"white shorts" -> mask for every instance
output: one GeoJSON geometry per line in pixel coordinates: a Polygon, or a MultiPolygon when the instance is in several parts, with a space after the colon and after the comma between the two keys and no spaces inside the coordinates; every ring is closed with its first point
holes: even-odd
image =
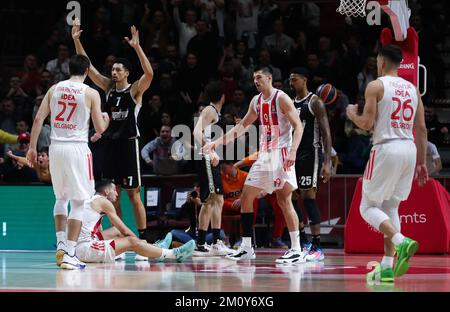
{"type": "Polygon", "coordinates": [[[415,170],[417,149],[413,141],[409,140],[395,140],[388,142],[373,146],[368,163],[367,162],[363,183],[363,196],[376,203],[380,204],[386,200],[391,200],[402,201],[408,198],[411,188],[415,170]]]}
{"type": "Polygon", "coordinates": [[[81,261],[89,263],[114,263],[115,259],[115,255],[114,240],[95,240],[88,242],[79,242],[76,247],[76,255],[81,261]]]}
{"type": "Polygon", "coordinates": [[[259,152],[257,161],[253,164],[246,179],[245,184],[251,186],[259,188],[270,194],[279,189],[283,188],[286,182],[292,186],[294,190],[297,189],[297,183],[295,169],[295,165],[285,169],[283,166],[284,159],[288,152],[288,148],[283,148],[281,149],[275,149],[268,151],[261,151],[259,152]]]}
{"type": "Polygon", "coordinates": [[[54,191],[56,199],[73,200],[86,200],[92,197],[95,192],[95,186],[92,163],[92,154],[87,143],[81,143],[69,142],[65,143],[57,142],[52,142],[49,148],[49,167],[54,191]]]}

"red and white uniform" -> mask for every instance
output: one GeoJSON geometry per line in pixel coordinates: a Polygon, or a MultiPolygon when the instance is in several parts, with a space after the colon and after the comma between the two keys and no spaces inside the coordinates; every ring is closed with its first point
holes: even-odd
{"type": "Polygon", "coordinates": [[[289,151],[292,144],[292,127],[286,115],[280,110],[279,103],[279,98],[284,92],[274,88],[272,93],[268,99],[264,99],[262,93],[255,97],[250,104],[257,114],[260,125],[260,139],[258,159],[251,168],[247,178],[245,184],[259,188],[270,194],[275,190],[283,188],[286,181],[295,189],[297,189],[295,166],[284,168],[284,161],[289,151]]]}
{"type": "Polygon", "coordinates": [[[373,147],[365,170],[363,184],[363,195],[373,201],[379,203],[383,201],[392,199],[400,201],[408,199],[415,169],[417,151],[414,142],[413,129],[418,103],[417,91],[413,84],[400,77],[385,76],[378,78],[384,85],[384,96],[377,104],[377,113],[373,136],[373,147]]]}
{"type": "Polygon", "coordinates": [[[86,104],[86,89],[89,87],[83,83],[79,83],[66,80],[61,82],[56,85],[50,101],[51,121],[51,144],[49,150],[50,170],[54,192],[56,199],[75,200],[85,200],[90,198],[94,193],[94,182],[92,162],[92,155],[88,145],[88,138],[90,114],[90,109],[86,104]]]}
{"type": "Polygon", "coordinates": [[[98,212],[92,208],[91,203],[102,196],[96,195],[89,200],[85,202],[85,206],[81,230],[76,248],[77,257],[83,262],[108,263],[114,262],[115,256],[115,245],[114,240],[104,240],[99,231],[104,214],[98,212]]]}

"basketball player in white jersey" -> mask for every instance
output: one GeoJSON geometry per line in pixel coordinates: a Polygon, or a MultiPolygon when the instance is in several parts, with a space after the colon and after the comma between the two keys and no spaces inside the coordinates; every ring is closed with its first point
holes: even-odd
{"type": "Polygon", "coordinates": [[[211,142],[212,134],[212,125],[217,124],[220,118],[220,112],[225,101],[224,86],[223,82],[219,81],[214,81],[209,83],[205,88],[205,93],[210,101],[210,105],[206,106],[201,113],[193,132],[195,143],[195,150],[196,156],[201,159],[195,161],[197,174],[198,174],[200,185],[200,197],[202,204],[199,214],[199,222],[197,240],[197,247],[194,256],[224,256],[232,252],[220,239],[222,206],[224,202],[222,181],[220,172],[218,155],[213,151],[209,154],[201,154],[200,150],[203,145],[211,142]],[[206,236],[210,223],[212,228],[213,242],[210,248],[206,243],[206,236]]]}
{"type": "Polygon", "coordinates": [[[255,254],[252,245],[253,221],[253,200],[263,191],[269,193],[276,193],[278,203],[283,212],[291,239],[291,248],[281,257],[276,260],[277,263],[295,263],[304,262],[299,239],[299,220],[291,201],[292,192],[297,188],[297,183],[294,164],[295,164],[297,150],[302,137],[303,129],[299,116],[290,97],[281,90],[272,87],[272,73],[270,68],[265,66],[254,70],[254,82],[256,87],[261,93],[252,99],[247,113],[241,122],[220,138],[204,146],[204,152],[208,152],[223,144],[225,145],[244,134],[247,128],[258,119],[260,123],[260,142],[258,159],[252,166],[244,185],[241,197],[241,220],[243,228],[243,236],[242,243],[238,251],[234,254],[225,257],[237,261],[242,260],[255,259],[255,254]],[[291,136],[294,129],[294,137],[291,136]]]}
{"type": "Polygon", "coordinates": [[[49,150],[49,164],[56,201],[54,209],[55,223],[58,241],[57,252],[57,264],[66,269],[82,269],[85,265],[75,256],[75,247],[80,231],[84,208],[84,201],[90,198],[94,193],[94,181],[92,163],[92,155],[88,145],[89,122],[91,115],[95,130],[100,134],[104,132],[109,124],[109,118],[107,114],[102,114],[100,107],[101,103],[99,93],[83,83],[88,74],[90,62],[86,56],[76,55],[70,59],[69,66],[71,77],[51,87],[45,96],[35,118],[31,134],[30,148],[27,154],[27,159],[34,165],[37,160],[36,149],[37,140],[42,128],[42,124],[49,114],[51,115],[51,144],[49,150]],[[65,233],[68,201],[70,201],[71,209],[67,222],[67,243],[65,239],[65,233]]]}
{"type": "Polygon", "coordinates": [[[402,52],[399,46],[393,45],[387,45],[381,49],[377,57],[378,79],[368,84],[365,93],[365,105],[362,115],[357,115],[357,105],[349,105],[347,109],[347,116],[359,127],[365,130],[373,130],[373,147],[364,174],[362,199],[360,209],[363,219],[372,226],[384,234],[384,245],[385,253],[380,265],[376,263],[374,270],[367,274],[367,281],[393,282],[394,278],[404,275],[409,267],[408,260],[417,250],[419,246],[417,242],[401,234],[400,222],[398,212],[399,203],[408,198],[414,176],[418,177],[419,186],[425,184],[428,178],[426,162],[427,131],[425,125],[423,104],[417,90],[413,84],[398,76],[398,68],[402,59],[402,52]],[[416,135],[416,144],[414,144],[413,128],[416,135]],[[394,267],[394,256],[396,252],[397,258],[394,267]]]}
{"type": "Polygon", "coordinates": [[[173,249],[167,249],[170,245],[170,240],[164,248],[158,246],[152,245],[140,239],[124,224],[116,213],[113,203],[117,200],[118,196],[115,186],[110,180],[102,180],[96,183],[96,194],[89,200],[85,202],[85,209],[81,231],[76,249],[78,258],[84,262],[95,263],[101,262],[112,263],[115,261],[115,257],[127,251],[133,251],[147,258],[175,259],[180,263],[192,255],[196,243],[192,240],[177,248],[173,249]],[[102,220],[106,214],[112,225],[112,227],[99,232],[102,220]]]}
{"type": "MultiPolygon", "coordinates": [[[[153,69],[139,42],[139,31],[132,25],[131,30],[132,38],[124,38],[135,51],[138,57],[144,74],[135,83],[129,83],[128,78],[131,71],[131,64],[128,60],[121,58],[116,59],[112,67],[111,78],[105,77],[91,64],[89,78],[106,93],[105,111],[109,114],[111,121],[109,126],[102,137],[105,148],[105,157],[102,163],[102,173],[104,178],[112,179],[118,188],[119,199],[122,187],[125,189],[132,205],[139,237],[145,240],[147,224],[145,208],[141,200],[140,191],[141,180],[138,139],[140,135],[137,123],[137,117],[142,104],[142,98],[145,91],[149,88],[153,78],[153,69]]],[[[75,19],[72,29],[72,35],[77,53],[88,56],[81,43],[80,38],[82,32],[79,19],[75,19]]],[[[120,199],[114,204],[118,213],[121,217],[120,199]]],[[[148,260],[145,258],[137,255],[135,260],[148,260]]]]}

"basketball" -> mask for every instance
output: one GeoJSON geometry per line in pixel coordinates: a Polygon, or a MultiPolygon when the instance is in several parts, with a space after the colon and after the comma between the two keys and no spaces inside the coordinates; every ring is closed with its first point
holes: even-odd
{"type": "Polygon", "coordinates": [[[318,87],[316,91],[316,95],[320,97],[324,104],[328,105],[333,103],[336,99],[337,95],[337,91],[335,87],[333,85],[329,84],[323,84],[318,87]]]}

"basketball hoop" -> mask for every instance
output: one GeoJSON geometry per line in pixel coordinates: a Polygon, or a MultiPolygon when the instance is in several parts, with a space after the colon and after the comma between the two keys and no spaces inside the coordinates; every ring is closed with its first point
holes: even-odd
{"type": "Polygon", "coordinates": [[[362,17],[366,16],[366,0],[341,0],[340,5],[336,11],[340,13],[341,14],[351,17],[362,17]]]}

